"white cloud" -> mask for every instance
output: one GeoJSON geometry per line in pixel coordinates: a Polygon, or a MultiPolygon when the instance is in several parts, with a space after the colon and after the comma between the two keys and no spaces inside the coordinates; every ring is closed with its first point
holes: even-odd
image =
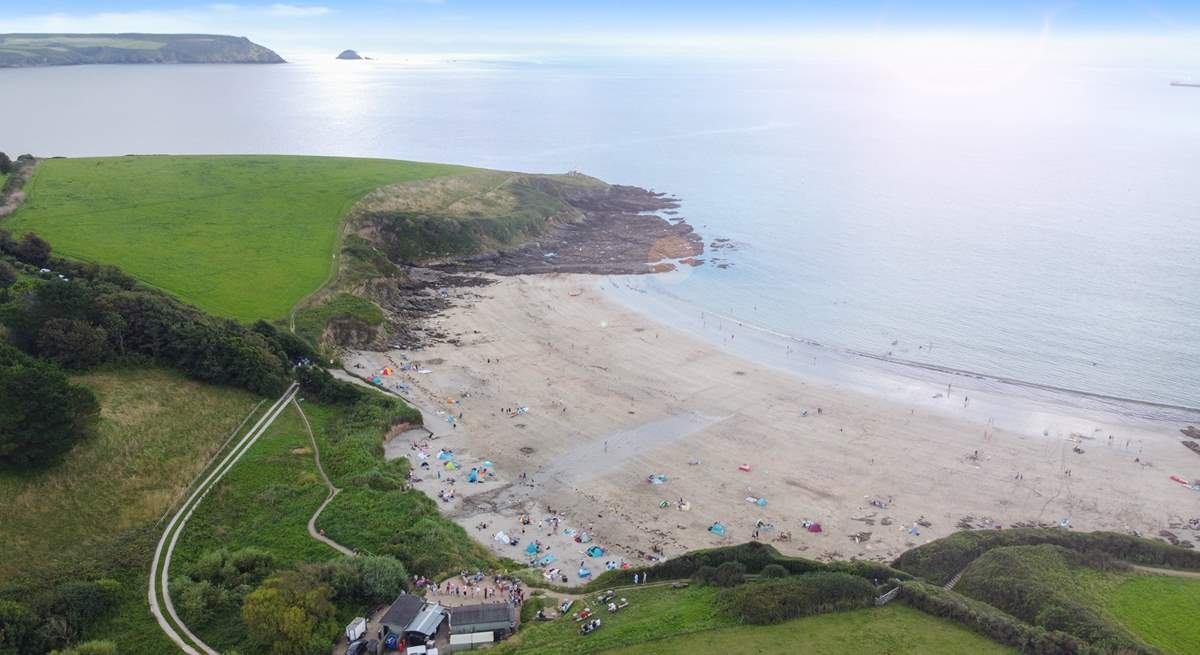
{"type": "Polygon", "coordinates": [[[301,6],[279,3],[271,4],[265,11],[268,15],[284,17],[305,17],[325,15],[332,11],[329,7],[321,6],[301,6]]]}

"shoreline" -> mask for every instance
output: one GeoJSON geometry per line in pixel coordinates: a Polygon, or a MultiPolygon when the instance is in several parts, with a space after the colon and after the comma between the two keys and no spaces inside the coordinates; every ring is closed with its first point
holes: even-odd
{"type": "MultiPolygon", "coordinates": [[[[421,488],[455,520],[496,554],[524,561],[527,542],[538,538],[574,584],[580,561],[597,573],[606,561],[640,562],[759,536],[784,552],[818,559],[857,558],[888,560],[907,548],[968,527],[1068,524],[1078,530],[1106,529],[1200,541],[1188,528],[1197,493],[1168,480],[1200,469],[1179,443],[1177,428],[1160,421],[1036,403],[1008,394],[970,390],[969,405],[955,387],[951,400],[931,380],[884,378],[864,369],[838,381],[762,363],[734,348],[725,348],[636,312],[598,289],[615,279],[576,275],[495,277],[492,285],[452,290],[456,306],[431,321],[454,342],[433,344],[419,351],[349,353],[347,367],[368,370],[418,361],[417,369],[385,378],[385,386],[403,382],[419,406],[436,408],[426,421],[437,433],[425,453],[431,460],[439,448],[453,448],[459,471],[414,468],[421,488]],[[566,527],[588,532],[609,551],[598,559],[583,555],[585,546],[547,525],[550,508],[566,527]],[[496,477],[480,484],[465,483],[465,469],[490,461],[496,477]],[[492,536],[499,531],[518,539],[518,546],[500,545],[492,536]],[[823,523],[822,534],[804,531],[805,519],[823,523]],[[724,538],[707,531],[714,520],[728,528],[724,538]],[[453,489],[453,502],[438,501],[438,492],[453,489]],[[512,416],[500,410],[524,406],[529,412],[512,416]],[[650,475],[666,475],[663,484],[648,484],[650,475]],[[532,518],[526,527],[516,520],[525,512],[532,518]]],[[[388,456],[418,456],[409,443],[391,442],[388,456]]],[[[738,349],[755,340],[739,331],[738,349]]]]}
{"type": "Polygon", "coordinates": [[[737,317],[701,309],[685,300],[663,290],[648,290],[640,280],[609,277],[598,282],[609,298],[653,320],[716,344],[711,331],[696,329],[696,320],[680,320],[688,313],[704,315],[783,342],[819,353],[845,358],[852,364],[873,363],[880,374],[914,377],[934,383],[939,375],[953,383],[965,382],[987,392],[979,383],[991,383],[995,387],[989,390],[1000,393],[998,385],[1011,388],[1013,394],[1024,392],[1028,400],[1059,405],[1072,409],[1115,413],[1130,417],[1152,421],[1200,422],[1200,406],[1194,406],[1128,397],[1055,385],[944,365],[879,354],[852,348],[831,345],[756,324],[737,317]],[[664,303],[670,304],[673,313],[672,320],[659,318],[664,303]],[[654,309],[629,292],[654,299],[654,309]],[[1081,401],[1099,401],[1104,405],[1090,406],[1081,401]],[[920,378],[921,373],[931,374],[920,378]]]}

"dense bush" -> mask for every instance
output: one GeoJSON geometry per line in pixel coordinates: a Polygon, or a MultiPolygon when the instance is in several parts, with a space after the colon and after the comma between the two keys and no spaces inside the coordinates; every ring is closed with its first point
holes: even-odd
{"type": "Polygon", "coordinates": [[[6,290],[14,284],[18,278],[18,273],[15,267],[6,261],[0,260],[0,291],[6,290]]]}
{"type": "Polygon", "coordinates": [[[803,616],[826,612],[868,607],[872,605],[875,591],[874,586],[862,578],[845,573],[827,572],[816,572],[779,579],[759,580],[723,591],[716,597],[716,605],[721,612],[739,621],[754,624],[772,624],[803,616]]]}
{"type": "Polygon", "coordinates": [[[365,556],[354,559],[356,567],[360,574],[362,583],[362,590],[364,598],[372,602],[389,602],[408,589],[409,579],[407,571],[402,562],[392,557],[384,556],[365,556]]]}
{"type": "Polygon", "coordinates": [[[205,553],[188,568],[184,575],[175,578],[171,582],[176,607],[184,620],[194,625],[202,625],[218,612],[239,607],[245,596],[260,582],[276,570],[277,563],[273,555],[266,551],[251,547],[231,552],[223,548],[205,553]]]}
{"type": "Polygon", "coordinates": [[[745,580],[746,568],[741,562],[733,561],[723,563],[715,569],[712,579],[712,584],[716,586],[726,587],[730,587],[742,584],[745,580]]]}
{"type": "Polygon", "coordinates": [[[324,404],[345,405],[357,402],[365,397],[367,391],[351,383],[336,379],[326,370],[318,366],[303,366],[298,368],[296,377],[302,391],[306,396],[324,404]]]}
{"type": "Polygon", "coordinates": [[[81,636],[99,620],[109,615],[119,603],[120,584],[112,580],[78,581],[58,585],[33,595],[27,606],[21,603],[0,601],[0,653],[34,654],[68,646],[77,642],[81,636]]]}
{"type": "Polygon", "coordinates": [[[1051,544],[1081,552],[1099,552],[1119,560],[1138,564],[1186,569],[1200,569],[1200,551],[1189,550],[1164,543],[1112,532],[1082,533],[1059,529],[1021,529],[961,531],[905,552],[893,564],[895,568],[937,584],[944,584],[976,558],[991,549],[1007,546],[1051,544]]]}
{"type": "Polygon", "coordinates": [[[322,655],[329,652],[332,643],[338,632],[333,601],[333,590],[330,586],[316,582],[312,577],[297,571],[285,571],[268,579],[257,589],[248,595],[242,608],[242,616],[249,636],[268,652],[278,655],[322,655]]]}
{"type": "Polygon", "coordinates": [[[770,564],[762,568],[760,575],[761,577],[769,579],[783,578],[788,576],[789,574],[786,568],[778,564],[770,564]]]}
{"type": "Polygon", "coordinates": [[[33,360],[0,340],[0,466],[23,467],[40,466],[53,462],[93,432],[99,413],[98,402],[90,390],[70,383],[64,374],[51,365],[33,360]]]}
{"type": "Polygon", "coordinates": [[[0,653],[7,655],[34,652],[34,645],[38,643],[37,626],[37,619],[27,607],[19,602],[0,599],[0,653]]]}
{"type": "Polygon", "coordinates": [[[1015,647],[1023,653],[1034,655],[1090,655],[1096,652],[1087,643],[1068,634],[1031,626],[1008,614],[985,603],[971,599],[940,587],[917,581],[902,582],[899,597],[901,601],[929,614],[954,621],[998,642],[1015,647]]]}

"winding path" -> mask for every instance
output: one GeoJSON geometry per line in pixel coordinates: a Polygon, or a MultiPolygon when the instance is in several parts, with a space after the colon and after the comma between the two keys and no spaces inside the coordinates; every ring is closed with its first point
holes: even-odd
{"type": "Polygon", "coordinates": [[[317,529],[315,524],[319,516],[329,503],[340,493],[341,489],[334,486],[322,466],[319,448],[309,422],[298,402],[293,397],[292,402],[299,413],[305,425],[313,449],[316,467],[329,492],[328,496],[317,509],[308,521],[307,528],[308,532],[312,538],[329,546],[346,556],[354,557],[356,554],[353,550],[342,545],[322,534],[317,529]]]}
{"type": "Polygon", "coordinates": [[[286,390],[232,448],[226,456],[210,472],[180,507],[169,522],[157,544],[152,562],[148,586],[148,599],[151,612],[166,635],[187,655],[220,655],[216,651],[191,632],[175,611],[170,594],[169,577],[171,557],[178,540],[191,516],[207,494],[254,444],[295,397],[298,386],[294,382],[286,390]]]}

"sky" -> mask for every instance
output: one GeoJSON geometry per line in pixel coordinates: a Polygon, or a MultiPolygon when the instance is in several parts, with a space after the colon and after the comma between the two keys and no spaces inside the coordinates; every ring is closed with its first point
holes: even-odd
{"type": "Polygon", "coordinates": [[[486,56],[526,56],[709,52],[772,53],[838,37],[906,37],[912,35],[1032,39],[1133,39],[1195,50],[1200,44],[1200,0],[957,0],[645,0],[641,2],[604,2],[593,0],[237,0],[44,0],[34,3],[0,0],[0,32],[204,32],[247,36],[288,56],[353,48],[368,54],[476,54],[486,56]]]}

